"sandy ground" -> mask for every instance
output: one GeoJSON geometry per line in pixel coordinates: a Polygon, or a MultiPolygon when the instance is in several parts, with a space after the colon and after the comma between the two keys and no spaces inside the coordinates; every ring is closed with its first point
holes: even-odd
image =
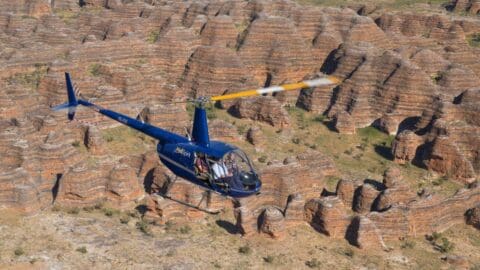
{"type": "MultiPolygon", "coordinates": [[[[380,250],[363,250],[350,246],[343,240],[335,240],[319,233],[306,224],[288,229],[283,239],[275,240],[259,235],[243,237],[233,231],[233,213],[225,213],[215,216],[210,216],[201,222],[193,224],[170,224],[162,226],[149,225],[150,236],[137,229],[136,223],[141,219],[132,216],[127,224],[122,223],[119,219],[128,215],[124,213],[117,213],[107,217],[102,210],[74,213],[48,210],[40,214],[32,217],[20,217],[6,213],[1,215],[0,236],[0,269],[15,269],[215,269],[321,269],[430,269],[449,268],[449,265],[440,259],[444,254],[436,251],[424,237],[408,240],[414,243],[412,247],[401,247],[403,242],[387,243],[393,250],[388,252],[380,250]]],[[[480,233],[473,228],[465,225],[461,225],[443,234],[457,245],[451,253],[464,256],[472,263],[480,262],[480,233]]]]}

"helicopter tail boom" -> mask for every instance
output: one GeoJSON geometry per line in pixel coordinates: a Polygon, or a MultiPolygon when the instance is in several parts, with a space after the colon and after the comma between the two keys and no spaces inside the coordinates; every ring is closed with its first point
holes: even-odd
{"type": "Polygon", "coordinates": [[[164,143],[167,142],[175,143],[188,142],[187,138],[143,122],[117,112],[107,109],[83,99],[77,99],[69,74],[65,72],[68,100],[68,102],[51,108],[55,111],[66,109],[68,109],[68,118],[70,121],[74,120],[75,112],[78,105],[84,106],[110,118],[121,123],[139,131],[164,143]]]}

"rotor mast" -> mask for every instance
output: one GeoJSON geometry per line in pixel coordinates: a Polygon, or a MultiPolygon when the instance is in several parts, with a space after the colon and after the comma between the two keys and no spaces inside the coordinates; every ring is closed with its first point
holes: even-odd
{"type": "Polygon", "coordinates": [[[202,97],[194,101],[195,108],[193,125],[192,134],[192,140],[196,143],[204,147],[208,147],[210,143],[208,126],[207,119],[207,115],[205,107],[209,99],[202,97]]]}

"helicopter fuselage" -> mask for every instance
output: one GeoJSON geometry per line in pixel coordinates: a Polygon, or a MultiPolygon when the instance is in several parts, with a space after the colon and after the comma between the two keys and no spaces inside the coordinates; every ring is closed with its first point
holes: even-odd
{"type": "Polygon", "coordinates": [[[259,193],[261,186],[261,182],[248,157],[236,147],[219,141],[210,141],[209,137],[206,111],[202,103],[196,105],[193,124],[192,138],[180,135],[152,125],[117,112],[107,109],[83,99],[77,99],[69,74],[65,74],[67,87],[68,102],[52,108],[56,110],[68,109],[68,120],[74,120],[77,106],[81,105],[97,112],[158,140],[157,152],[162,163],[176,175],[195,184],[219,193],[224,196],[243,197],[259,193]]]}
{"type": "MultiPolygon", "coordinates": [[[[259,193],[262,184],[252,166],[248,173],[252,174],[256,181],[248,187],[242,184],[238,185],[228,185],[227,181],[233,181],[228,177],[232,178],[237,177],[233,171],[230,176],[225,178],[214,179],[214,173],[209,165],[208,178],[198,178],[199,173],[196,167],[196,159],[203,157],[208,157],[209,162],[223,162],[222,158],[227,155],[241,151],[237,147],[218,141],[210,141],[210,147],[203,147],[193,142],[181,143],[168,143],[166,144],[158,143],[157,148],[157,152],[162,163],[176,175],[193,183],[212,190],[225,196],[238,197],[244,197],[259,193]]],[[[229,166],[231,170],[235,170],[236,164],[229,166]]]]}

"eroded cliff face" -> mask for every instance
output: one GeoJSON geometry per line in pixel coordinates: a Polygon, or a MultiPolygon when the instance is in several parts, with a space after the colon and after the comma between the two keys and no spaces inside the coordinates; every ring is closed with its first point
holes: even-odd
{"type": "MultiPolygon", "coordinates": [[[[77,114],[78,121],[67,123],[64,115],[51,112],[50,106],[64,102],[65,96],[63,71],[70,72],[82,94],[101,105],[180,133],[190,125],[188,111],[183,105],[169,105],[164,103],[207,95],[214,95],[312,78],[320,71],[342,78],[342,83],[335,87],[324,87],[220,104],[233,115],[264,122],[284,130],[291,129],[289,115],[283,105],[295,104],[315,113],[332,117],[337,132],[352,134],[359,128],[373,125],[387,133],[396,135],[392,150],[395,162],[412,162],[465,183],[473,182],[480,173],[480,50],[468,44],[468,38],[480,31],[480,22],[474,19],[400,12],[380,14],[373,17],[362,16],[350,9],[303,7],[291,1],[256,0],[174,1],[81,1],[62,1],[22,0],[0,3],[0,181],[0,206],[28,213],[35,213],[54,204],[70,207],[84,207],[107,201],[120,208],[127,208],[146,197],[146,216],[161,224],[171,219],[197,220],[206,214],[152,194],[163,191],[174,176],[158,163],[153,141],[118,129],[118,124],[91,111],[83,110],[77,114]],[[110,134],[112,128],[121,134],[110,134]]],[[[326,154],[313,150],[282,162],[273,163],[261,170],[263,188],[262,195],[232,203],[216,194],[205,200],[200,189],[185,181],[178,181],[170,194],[173,198],[214,210],[232,209],[237,217],[237,226],[246,236],[260,232],[279,239],[287,227],[306,221],[321,232],[337,238],[345,238],[359,246],[384,246],[383,240],[441,230],[463,220],[463,213],[480,201],[477,188],[461,191],[450,198],[420,197],[390,174],[382,183],[341,181],[334,196],[322,196],[327,176],[337,174],[334,162],[326,154]],[[430,221],[444,219],[441,225],[430,221]]],[[[245,141],[231,123],[216,119],[210,123],[213,137],[230,141],[245,141]]],[[[252,127],[246,137],[261,152],[269,140],[252,127]]],[[[455,8],[475,13],[476,1],[457,1],[455,8]]]]}

